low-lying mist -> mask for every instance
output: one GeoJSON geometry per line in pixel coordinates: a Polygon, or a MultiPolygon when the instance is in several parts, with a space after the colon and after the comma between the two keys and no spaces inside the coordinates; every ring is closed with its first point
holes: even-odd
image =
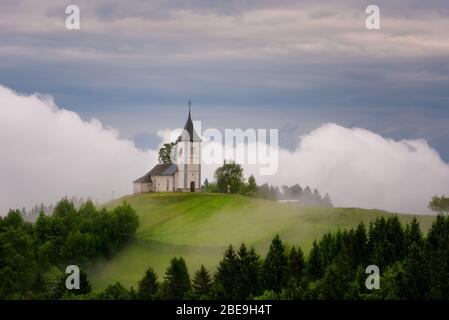
{"type": "MultiPolygon", "coordinates": [[[[157,161],[157,150],[139,150],[132,141],[120,138],[117,131],[103,126],[99,120],[84,121],[76,113],[57,107],[51,97],[36,94],[28,96],[21,95],[0,85],[0,213],[5,214],[9,208],[30,207],[40,203],[53,203],[64,196],[78,196],[103,202],[132,192],[132,181],[149,171],[157,161]]],[[[244,166],[246,175],[255,174],[258,184],[291,185],[298,183],[303,186],[309,185],[318,188],[323,194],[329,193],[335,206],[374,208],[407,213],[428,214],[427,204],[432,195],[449,193],[449,165],[442,160],[437,152],[423,140],[405,140],[397,141],[385,138],[373,132],[360,128],[346,128],[333,123],[325,124],[306,135],[298,138],[298,146],[294,152],[279,147],[279,164],[277,175],[259,176],[256,166],[244,166]]],[[[211,179],[216,166],[203,166],[203,178],[211,179]]]]}

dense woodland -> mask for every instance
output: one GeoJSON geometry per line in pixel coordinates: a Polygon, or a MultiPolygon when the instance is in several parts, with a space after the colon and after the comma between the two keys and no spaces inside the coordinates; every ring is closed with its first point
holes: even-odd
{"type": "MultiPolygon", "coordinates": [[[[124,243],[132,238],[138,226],[138,217],[133,209],[125,203],[111,211],[96,208],[90,200],[77,209],[68,199],[64,199],[55,206],[53,215],[47,216],[42,212],[34,224],[24,221],[19,210],[11,210],[6,217],[0,218],[0,299],[352,299],[449,299],[449,217],[439,214],[425,237],[422,233],[416,217],[408,224],[402,225],[397,216],[380,217],[366,226],[362,223],[354,229],[325,234],[322,238],[314,242],[310,252],[305,253],[300,246],[284,243],[277,235],[272,241],[267,254],[262,258],[254,248],[242,244],[237,248],[228,245],[216,270],[208,270],[203,266],[191,275],[183,258],[174,257],[160,280],[150,266],[135,288],[126,288],[118,282],[100,290],[92,290],[86,273],[81,271],[81,289],[69,291],[65,287],[65,266],[74,263],[83,269],[101,258],[111,257],[124,243]],[[368,290],[364,284],[368,276],[365,270],[368,265],[378,265],[381,277],[379,290],[368,290]]],[[[441,198],[435,197],[430,204],[441,211],[446,210],[440,204],[441,198]]]]}
{"type": "Polygon", "coordinates": [[[77,297],[81,299],[101,298],[112,299],[334,299],[338,300],[379,299],[449,299],[449,217],[438,215],[428,233],[427,238],[423,236],[417,219],[413,219],[409,224],[402,226],[397,216],[378,218],[366,228],[364,224],[360,224],[354,229],[324,235],[319,241],[315,241],[312,248],[306,257],[301,248],[283,243],[277,235],[273,240],[267,254],[263,259],[254,249],[243,244],[238,248],[228,247],[215,272],[211,273],[202,266],[191,278],[183,258],[173,258],[163,278],[160,282],[150,266],[139,282],[137,288],[128,290],[119,283],[112,284],[105,289],[77,297]],[[379,290],[367,290],[365,284],[368,275],[365,271],[366,267],[373,264],[378,265],[381,274],[379,290]]]}
{"type": "MultiPolygon", "coordinates": [[[[78,210],[68,199],[64,199],[55,206],[52,216],[48,216],[41,212],[35,223],[25,222],[19,210],[11,210],[6,217],[0,217],[0,299],[61,299],[65,290],[65,269],[67,265],[75,264],[83,268],[100,258],[108,258],[124,243],[134,235],[138,225],[138,217],[134,210],[126,203],[111,211],[105,209],[97,210],[91,201],[87,201],[78,210]]],[[[85,272],[81,273],[82,287],[77,293],[85,293],[90,291],[85,272]]]]}

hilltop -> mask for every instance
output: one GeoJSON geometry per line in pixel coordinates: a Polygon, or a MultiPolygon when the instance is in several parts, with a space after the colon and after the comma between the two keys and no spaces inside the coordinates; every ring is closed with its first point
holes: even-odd
{"type": "MultiPolygon", "coordinates": [[[[242,242],[255,247],[260,254],[265,254],[274,235],[278,234],[288,243],[301,246],[307,254],[314,239],[318,239],[326,232],[353,227],[363,220],[367,225],[371,219],[384,215],[391,215],[391,213],[375,209],[307,207],[292,203],[277,203],[272,201],[235,195],[208,193],[150,193],[123,197],[107,204],[108,209],[117,206],[126,200],[138,212],[140,224],[135,239],[118,252],[112,259],[98,264],[87,272],[95,288],[102,288],[113,282],[119,281],[126,286],[136,286],[137,282],[143,275],[146,268],[151,265],[162,279],[171,258],[175,256],[182,256],[186,259],[191,275],[202,263],[211,270],[215,268],[228,244],[238,245],[242,242]]],[[[433,220],[434,216],[418,216],[423,231],[427,231],[433,220]]],[[[412,220],[412,215],[399,214],[400,221],[405,222],[412,220]]]]}

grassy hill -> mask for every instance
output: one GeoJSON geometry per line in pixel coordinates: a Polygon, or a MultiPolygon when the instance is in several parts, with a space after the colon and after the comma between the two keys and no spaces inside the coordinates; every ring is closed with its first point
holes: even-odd
{"type": "MultiPolygon", "coordinates": [[[[222,255],[225,248],[230,243],[238,245],[242,242],[255,246],[259,254],[265,254],[274,235],[278,233],[283,240],[291,244],[300,245],[307,252],[315,238],[319,238],[326,232],[355,226],[361,221],[368,222],[378,216],[392,214],[384,211],[353,208],[334,208],[304,207],[294,203],[278,203],[266,200],[250,198],[236,195],[199,193],[156,193],[123,197],[108,204],[107,207],[115,207],[125,200],[131,204],[138,214],[140,223],[135,240],[127,245],[109,261],[99,263],[88,271],[89,276],[96,288],[101,288],[118,281],[127,286],[136,286],[137,282],[143,275],[146,268],[151,264],[161,280],[172,256],[182,256],[186,259],[191,275],[202,263],[211,270],[215,268],[222,255]]],[[[424,231],[428,229],[434,217],[418,216],[424,231]]],[[[411,220],[412,215],[399,215],[403,222],[411,220]]]]}

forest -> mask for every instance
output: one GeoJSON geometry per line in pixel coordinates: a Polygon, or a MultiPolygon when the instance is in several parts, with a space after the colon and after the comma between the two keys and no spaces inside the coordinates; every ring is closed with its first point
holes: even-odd
{"type": "Polygon", "coordinates": [[[324,300],[377,300],[392,299],[435,300],[449,299],[449,216],[437,215],[426,235],[422,233],[418,220],[414,217],[410,223],[402,224],[396,215],[379,217],[366,225],[361,223],[355,228],[325,234],[314,242],[310,252],[304,252],[299,244],[285,243],[277,234],[273,239],[267,253],[263,256],[242,242],[237,248],[229,244],[215,270],[208,270],[203,266],[191,274],[183,257],[173,257],[161,279],[149,265],[136,287],[127,288],[118,282],[109,284],[105,289],[93,289],[88,276],[83,270],[100,259],[108,259],[128,241],[132,241],[139,223],[137,213],[126,202],[112,210],[97,209],[91,201],[87,201],[77,209],[69,200],[63,199],[55,207],[51,217],[41,213],[35,223],[25,222],[18,210],[11,210],[7,216],[0,218],[0,299],[129,299],[144,300],[187,299],[246,299],[263,300],[267,299],[324,300]],[[80,290],[68,290],[65,285],[65,266],[74,264],[81,269],[80,290]],[[376,265],[380,272],[379,289],[368,289],[366,285],[368,275],[366,267],[376,265]]]}

